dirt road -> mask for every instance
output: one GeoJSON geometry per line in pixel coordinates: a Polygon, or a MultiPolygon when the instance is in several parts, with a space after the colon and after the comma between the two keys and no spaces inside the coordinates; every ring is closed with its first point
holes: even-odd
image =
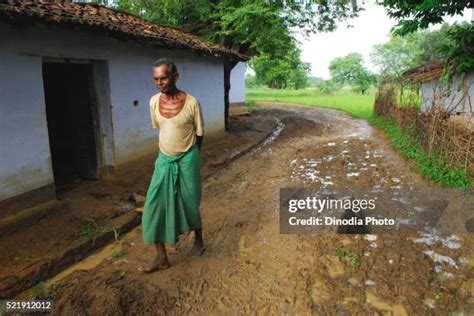
{"type": "Polygon", "coordinates": [[[386,315],[445,315],[451,312],[466,315],[474,309],[474,239],[468,236],[446,237],[432,236],[427,240],[393,236],[357,235],[285,235],[279,233],[279,188],[284,187],[311,186],[316,188],[331,187],[391,188],[402,187],[426,187],[430,185],[413,172],[405,161],[396,155],[384,137],[361,120],[355,120],[340,112],[315,108],[265,105],[267,109],[254,115],[274,116],[285,125],[277,140],[238,160],[204,182],[202,212],[206,251],[202,257],[192,259],[186,258],[186,251],[192,244],[192,236],[183,235],[176,247],[169,250],[172,268],[149,275],[141,275],[136,269],[155,255],[152,248],[143,246],[139,227],[82,265],[90,270],[75,271],[42,290],[42,294],[55,299],[55,314],[188,314],[247,314],[386,315]]]}

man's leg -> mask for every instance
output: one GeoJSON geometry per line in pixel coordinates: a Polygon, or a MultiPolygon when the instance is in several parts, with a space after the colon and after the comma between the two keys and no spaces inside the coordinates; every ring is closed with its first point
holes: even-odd
{"type": "Polygon", "coordinates": [[[202,235],[202,229],[196,229],[198,230],[194,230],[195,237],[194,244],[190,251],[188,252],[188,256],[193,256],[191,257],[198,256],[199,256],[203,254],[205,250],[202,235]]]}
{"type": "Polygon", "coordinates": [[[170,266],[167,255],[165,245],[162,243],[157,243],[155,244],[157,255],[157,256],[144,270],[144,272],[149,273],[158,270],[163,270],[169,268],[170,266]]]}

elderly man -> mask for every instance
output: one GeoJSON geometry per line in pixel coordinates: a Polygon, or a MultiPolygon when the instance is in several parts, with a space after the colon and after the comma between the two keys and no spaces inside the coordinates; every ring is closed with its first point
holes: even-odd
{"type": "Polygon", "coordinates": [[[193,248],[189,251],[188,256],[200,256],[205,251],[202,235],[200,211],[201,189],[200,151],[204,134],[202,117],[200,105],[196,98],[189,94],[178,89],[176,85],[179,75],[173,60],[163,58],[155,62],[153,66],[153,79],[160,92],[152,97],[150,101],[151,120],[153,128],[159,128],[159,146],[160,152],[156,160],[154,173],[147,194],[142,216],[142,223],[143,239],[145,244],[154,244],[157,252],[156,258],[143,270],[147,273],[171,267],[166,252],[165,243],[175,245],[181,233],[194,231],[195,237],[193,248]]]}

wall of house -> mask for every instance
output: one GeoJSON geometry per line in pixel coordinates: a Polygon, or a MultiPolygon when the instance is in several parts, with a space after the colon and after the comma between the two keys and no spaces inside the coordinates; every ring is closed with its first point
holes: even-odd
{"type": "Polygon", "coordinates": [[[0,201],[45,185],[53,183],[43,87],[42,70],[43,58],[63,60],[72,59],[92,60],[95,66],[95,82],[99,104],[100,136],[103,150],[102,159],[106,165],[118,167],[144,155],[157,152],[157,130],[152,129],[150,122],[149,98],[158,91],[152,82],[151,67],[154,60],[161,57],[169,57],[176,61],[180,75],[178,86],[198,98],[202,107],[205,124],[206,142],[224,136],[224,110],[223,67],[222,60],[215,58],[197,56],[185,51],[152,48],[133,42],[122,41],[101,35],[55,26],[38,25],[19,28],[0,21],[0,108],[0,201]]]}
{"type": "Polygon", "coordinates": [[[463,113],[472,113],[474,109],[474,71],[470,71],[466,76],[464,82],[461,82],[461,78],[458,76],[454,76],[451,86],[449,87],[438,79],[429,81],[422,84],[422,97],[421,106],[423,111],[426,111],[434,105],[441,106],[445,109],[454,113],[458,112],[463,113]]]}
{"type": "Polygon", "coordinates": [[[41,85],[42,70],[40,57],[23,55],[19,55],[4,51],[1,46],[0,51],[0,201],[24,192],[45,186],[53,182],[52,168],[50,156],[43,87],[41,85]]]}
{"type": "Polygon", "coordinates": [[[245,101],[245,80],[246,62],[239,62],[232,70],[230,79],[231,87],[229,94],[229,101],[231,105],[242,105],[245,101]]]}

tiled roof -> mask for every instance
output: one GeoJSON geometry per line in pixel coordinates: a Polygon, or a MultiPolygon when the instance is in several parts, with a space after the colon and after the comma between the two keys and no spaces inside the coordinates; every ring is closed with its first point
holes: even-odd
{"type": "Polygon", "coordinates": [[[425,82],[433,80],[439,78],[443,73],[444,69],[442,60],[437,59],[430,62],[421,66],[411,69],[403,73],[403,77],[410,80],[414,82],[425,82]]]}
{"type": "Polygon", "coordinates": [[[143,19],[131,14],[111,9],[102,5],[86,3],[33,1],[0,0],[0,19],[16,23],[33,20],[53,24],[75,26],[120,38],[124,38],[159,47],[186,49],[198,54],[218,57],[227,56],[243,61],[248,60],[247,56],[236,53],[226,48],[208,42],[196,36],[171,27],[159,25],[143,19]]]}

